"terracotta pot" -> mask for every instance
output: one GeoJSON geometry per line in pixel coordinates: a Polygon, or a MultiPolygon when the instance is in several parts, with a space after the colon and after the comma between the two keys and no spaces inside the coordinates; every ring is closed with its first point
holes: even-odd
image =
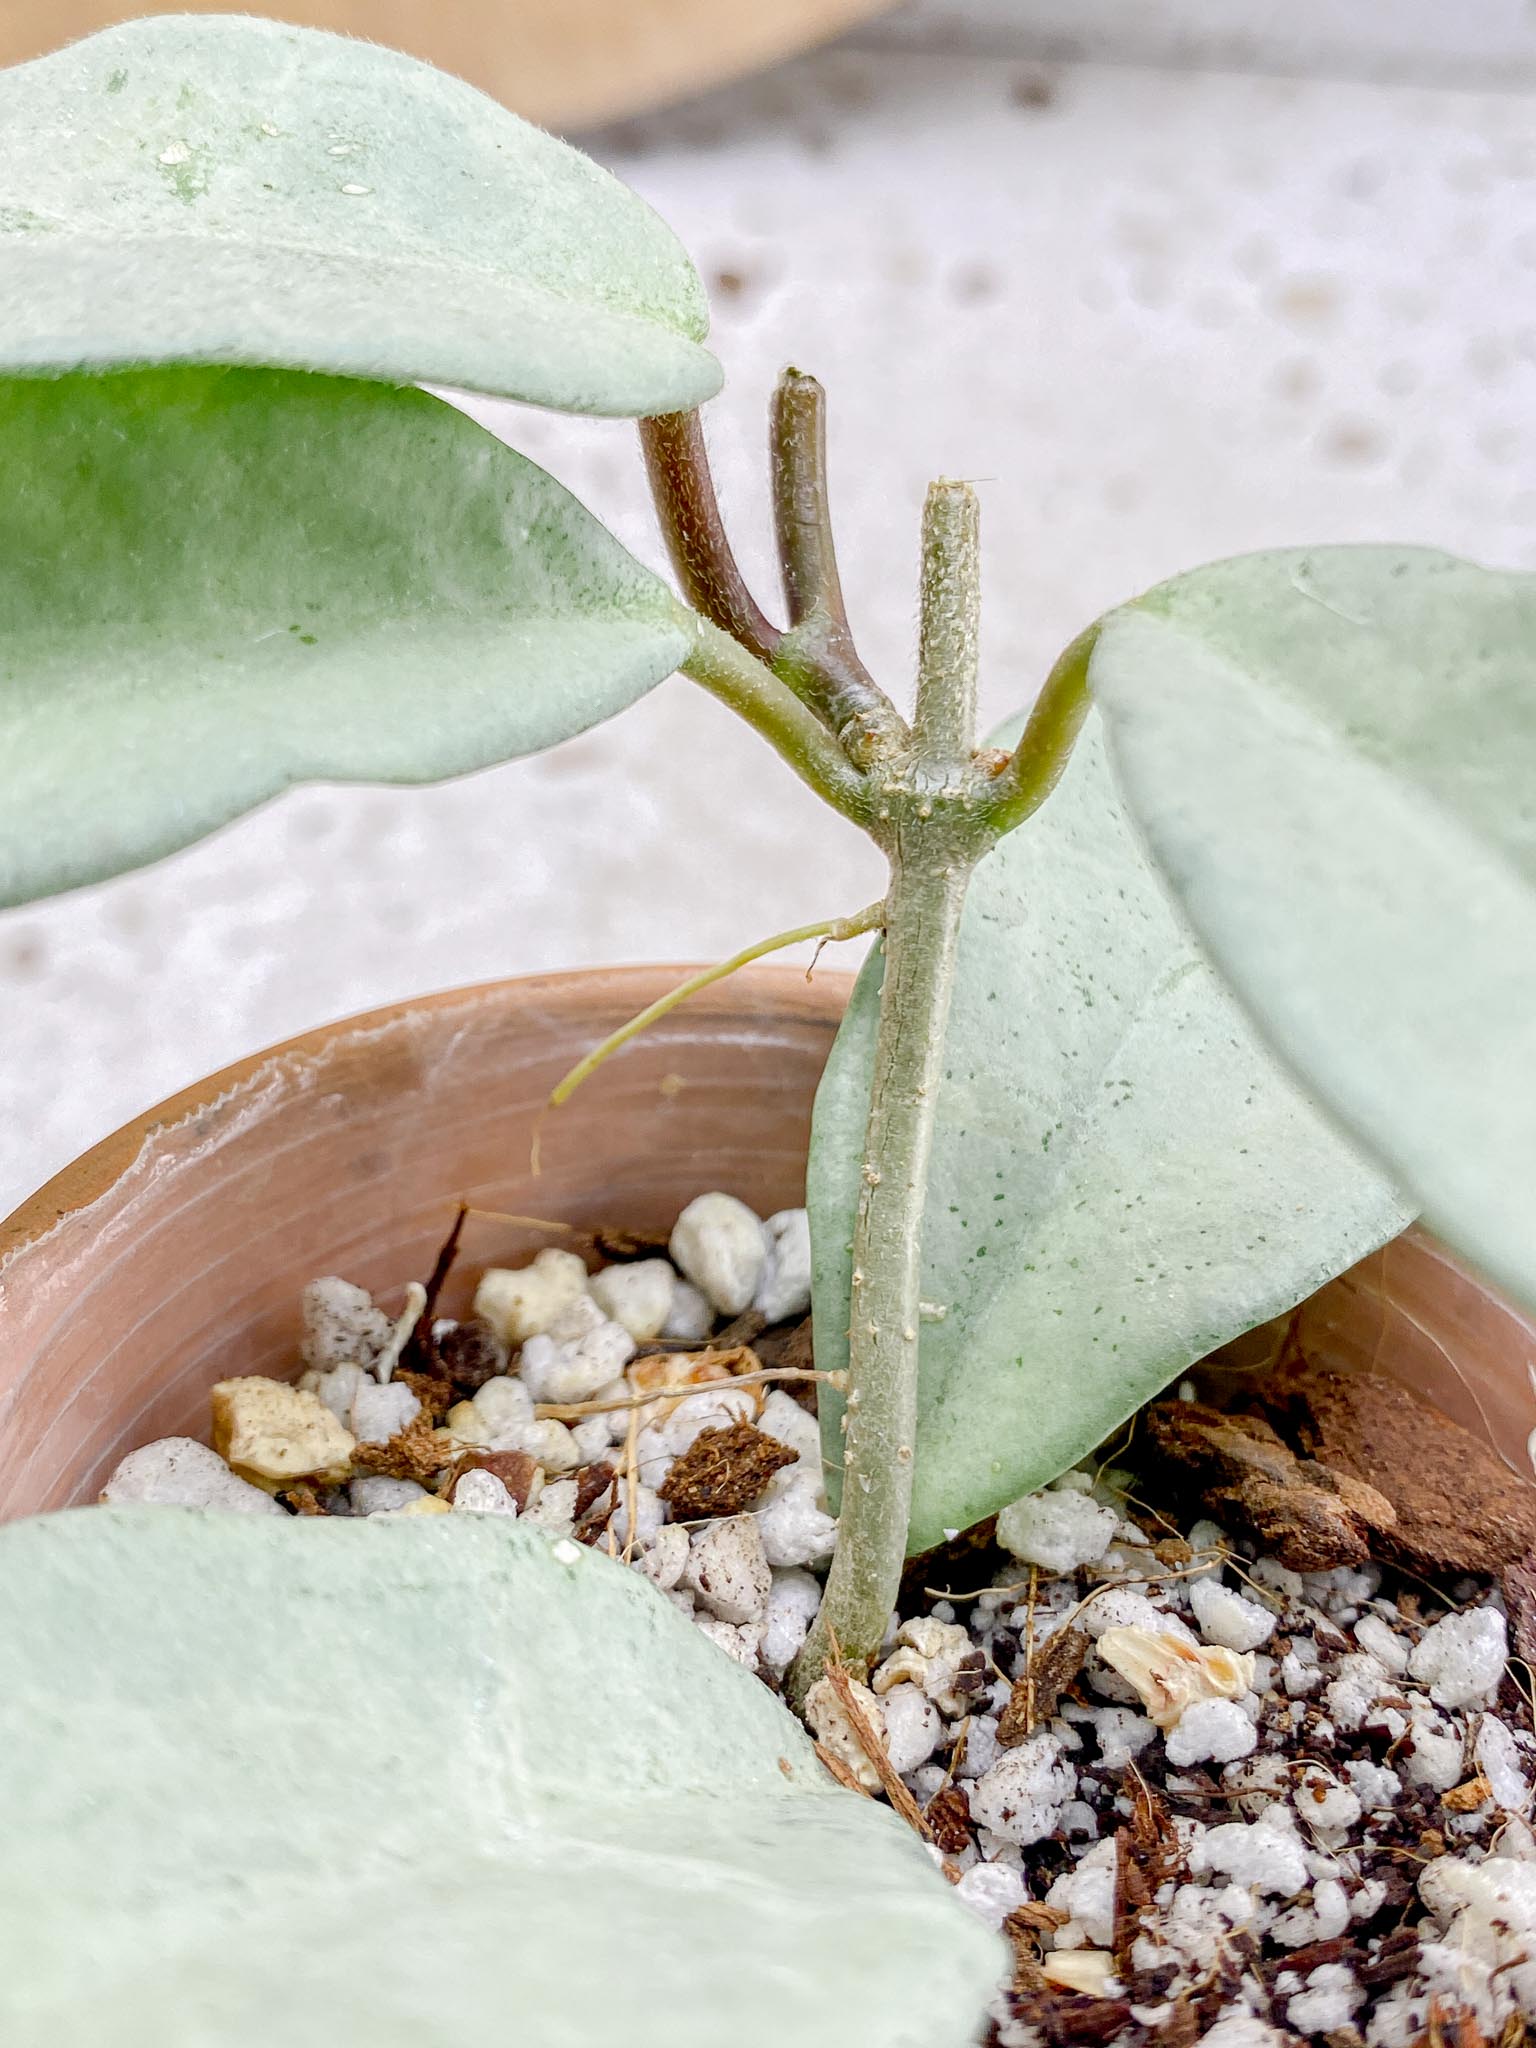
{"type": "MultiPolygon", "coordinates": [[[[890,5],[892,0],[694,0],[381,0],[276,0],[240,10],[366,38],[412,54],[465,78],[531,120],[566,131],[633,114],[749,73],[819,43],[890,5]]],[[[126,18],[170,10],[160,5],[108,0],[11,0],[0,12],[0,66],[23,61],[126,18]]],[[[231,12],[230,0],[179,0],[179,11],[231,12]]]]}
{"type": "MultiPolygon", "coordinates": [[[[542,1174],[530,1173],[530,1139],[549,1088],[592,1043],[671,984],[682,970],[650,968],[525,979],[441,995],[341,1022],[235,1066],[163,1104],[82,1157],[0,1227],[0,1517],[89,1500],[125,1450],[156,1435],[205,1431],[207,1387],[228,1374],[293,1369],[299,1287],[315,1273],[340,1272],[396,1300],[403,1279],[425,1274],[461,1197],[487,1209],[569,1222],[662,1231],[692,1194],[719,1185],[768,1211],[800,1200],[811,1100],[850,984],[846,976],[767,967],[749,971],[691,1001],[608,1066],[542,1127],[542,1174]]],[[[1375,1365],[1417,1385],[1529,1473],[1524,1439],[1536,1420],[1536,1329],[1426,1240],[1410,1234],[1321,1292],[1304,1311],[1307,1347],[1344,1365],[1375,1365]]],[[[478,1216],[466,1232],[466,1267],[528,1255],[558,1234],[478,1216]]],[[[467,1272],[445,1306],[464,1308],[467,1272]]]]}

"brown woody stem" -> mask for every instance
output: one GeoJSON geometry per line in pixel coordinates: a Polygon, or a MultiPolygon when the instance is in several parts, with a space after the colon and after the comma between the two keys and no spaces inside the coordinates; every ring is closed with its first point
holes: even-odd
{"type": "Polygon", "coordinates": [[[666,545],[686,600],[696,610],[764,662],[771,662],[781,636],[759,608],[737,563],[726,534],[712,478],[700,416],[697,411],[656,416],[638,423],[651,491],[666,545]]]}

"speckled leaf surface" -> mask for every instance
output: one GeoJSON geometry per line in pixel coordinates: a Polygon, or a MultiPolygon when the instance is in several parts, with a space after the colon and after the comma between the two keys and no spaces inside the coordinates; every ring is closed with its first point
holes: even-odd
{"type": "MultiPolygon", "coordinates": [[[[1052,1477],[1097,1445],[1149,1396],[1212,1347],[1292,1305],[1409,1221],[1391,1190],[1349,1151],[1263,1050],[1172,910],[1120,805],[1092,713],[1061,785],[1034,818],[1003,841],[978,869],[966,906],[925,1224],[923,1297],[946,1312],[921,1328],[918,1442],[910,1549],[920,1551],[1052,1477]]],[[[882,966],[876,953],[862,972],[817,1098],[810,1169],[818,1364],[846,1360],[853,1224],[882,966]]],[[[824,1444],[835,1461],[839,1415],[824,1393],[824,1444]]]]}
{"type": "Polygon", "coordinates": [[[703,287],[679,243],[644,203],[588,159],[462,82],[416,60],[361,41],[242,16],[164,16],[126,23],[0,75],[0,370],[44,372],[182,361],[280,365],[393,381],[432,381],[581,412],[629,416],[692,407],[715,392],[721,373],[701,343],[708,323],[703,287]]]}
{"type": "Polygon", "coordinates": [[[0,381],[0,902],[23,901],[139,865],[200,836],[300,779],[424,782],[539,750],[624,708],[675,668],[689,644],[687,617],[675,600],[554,481],[446,403],[420,391],[275,371],[172,368],[107,376],[0,381]]]}
{"type": "Polygon", "coordinates": [[[1492,572],[1429,550],[1354,547],[1274,554],[1222,562],[1166,585],[1107,620],[1090,675],[1109,724],[1118,773],[1160,865],[1210,951],[1277,1050],[1420,1200],[1429,1225],[1529,1301],[1536,1302],[1536,576],[1492,572]]]}
{"type": "Polygon", "coordinates": [[[631,1570],[499,1519],[448,1516],[429,1523],[319,1523],[152,1509],[86,1510],[0,1531],[0,2034],[9,2048],[462,2048],[493,2040],[546,2048],[783,2048],[962,2048],[976,2039],[1004,1946],[960,1905],[918,1841],[892,1814],[833,1785],[789,1712],[631,1570]]]}

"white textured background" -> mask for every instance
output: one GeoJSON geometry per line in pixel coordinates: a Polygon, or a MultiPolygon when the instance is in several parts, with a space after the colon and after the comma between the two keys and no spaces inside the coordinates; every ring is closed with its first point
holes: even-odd
{"type": "MultiPolygon", "coordinates": [[[[1523,0],[1293,0],[1284,8],[1254,0],[927,0],[775,75],[592,139],[591,146],[670,218],[709,278],[729,384],[710,416],[724,488],[750,563],[763,570],[762,416],[772,376],[791,359],[829,384],[846,587],[868,660],[897,683],[910,665],[915,522],[925,479],[944,472],[983,480],[987,550],[985,709],[997,718],[1027,701],[1050,658],[1097,611],[1158,577],[1219,554],[1284,542],[1400,537],[1536,569],[1536,15],[1523,0]]],[[[450,983],[600,961],[714,957],[770,930],[858,906],[877,891],[877,861],[722,711],[675,681],[619,721],[552,756],[426,793],[307,789],[159,869],[0,919],[0,1211],[122,1118],[231,1058],[345,1011],[450,983]]],[[[654,559],[631,431],[495,407],[486,414],[654,559]]]]}

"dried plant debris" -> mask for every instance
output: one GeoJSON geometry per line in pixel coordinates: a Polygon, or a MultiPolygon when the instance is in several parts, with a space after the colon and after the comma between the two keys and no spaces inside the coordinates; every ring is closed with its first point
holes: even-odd
{"type": "Polygon", "coordinates": [[[358,1443],[354,1453],[354,1470],[360,1474],[412,1481],[425,1486],[449,1464],[453,1455],[452,1441],[435,1427],[424,1409],[384,1443],[358,1443]]]}
{"type": "Polygon", "coordinates": [[[1233,1415],[1193,1402],[1170,1400],[1153,1403],[1143,1416],[1146,1448],[1170,1487],[1194,1486],[1207,1513],[1257,1542],[1283,1565],[1297,1571],[1321,1571],[1362,1564],[1397,1519],[1391,1502],[1357,1473],[1337,1472],[1324,1462],[1298,1460],[1269,1423],[1257,1417],[1233,1415]]]}
{"type": "Polygon", "coordinates": [[[1189,1872],[1183,1845],[1165,1801],[1153,1791],[1132,1764],[1128,1772],[1132,1787],[1130,1821],[1116,1830],[1111,1949],[1116,1975],[1126,1984],[1134,1983],[1139,1972],[1134,1945],[1144,1937],[1158,1939],[1158,1894],[1189,1872]]]}
{"type": "Polygon", "coordinates": [[[1055,1717],[1062,1699],[1075,1682],[1084,1665],[1092,1641],[1085,1630],[1070,1624],[1055,1630],[1043,1643],[1031,1646],[1023,1672],[1016,1680],[998,1723],[998,1740],[1004,1748],[1014,1747],[1032,1734],[1037,1726],[1055,1717]]]}
{"type": "Polygon", "coordinates": [[[1383,1533],[1385,1553],[1426,1574],[1496,1572],[1536,1549],[1536,1486],[1508,1468],[1492,1449],[1391,1378],[1375,1373],[1338,1374],[1310,1362],[1288,1363],[1264,1384],[1265,1406],[1302,1450],[1338,1472],[1381,1490],[1395,1508],[1395,1523],[1383,1533]]]}
{"type": "Polygon", "coordinates": [[[745,1421],[703,1432],[674,1462],[665,1480],[655,1491],[667,1503],[675,1520],[684,1521],[737,1514],[757,1503],[775,1473],[796,1461],[796,1451],[745,1421]]]}

